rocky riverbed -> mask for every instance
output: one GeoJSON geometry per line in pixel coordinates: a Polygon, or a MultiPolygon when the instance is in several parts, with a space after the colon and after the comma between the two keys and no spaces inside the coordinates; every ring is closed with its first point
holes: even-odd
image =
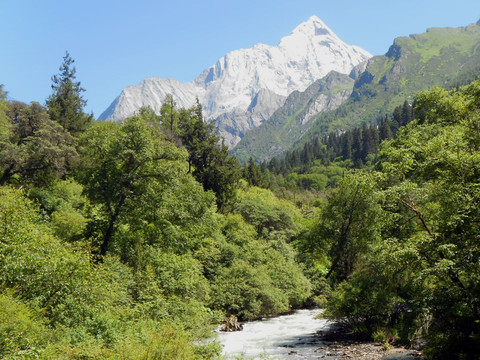
{"type": "MultiPolygon", "coordinates": [[[[342,360],[346,359],[365,360],[417,360],[422,359],[422,355],[420,351],[414,350],[409,350],[403,347],[389,346],[376,342],[362,340],[350,333],[345,329],[334,325],[324,330],[319,330],[314,336],[318,338],[320,346],[316,349],[317,359],[321,359],[342,360]]],[[[298,357],[301,358],[301,353],[298,357]]]]}

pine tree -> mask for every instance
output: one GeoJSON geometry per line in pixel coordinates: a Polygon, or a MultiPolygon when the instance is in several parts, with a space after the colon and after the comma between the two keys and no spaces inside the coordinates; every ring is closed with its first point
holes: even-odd
{"type": "Polygon", "coordinates": [[[353,132],[349,131],[344,134],[343,138],[342,151],[342,156],[344,160],[351,159],[352,155],[352,146],[353,140],[352,133],[353,132]]]}
{"type": "Polygon", "coordinates": [[[93,116],[84,113],[83,109],[86,105],[87,101],[83,99],[82,94],[85,90],[81,86],[79,81],[76,81],[76,69],[73,62],[75,62],[67,51],[63,59],[63,63],[59,69],[60,73],[52,77],[53,84],[51,86],[53,91],[46,101],[46,105],[48,109],[48,114],[51,119],[59,123],[62,127],[73,135],[76,135],[81,132],[86,130],[93,120],[93,116]]]}
{"type": "Polygon", "coordinates": [[[250,157],[248,163],[244,165],[243,170],[243,175],[244,177],[250,185],[257,186],[261,186],[263,179],[262,171],[260,165],[259,165],[254,161],[253,157],[250,157]]]}
{"type": "Polygon", "coordinates": [[[402,121],[401,125],[404,126],[411,122],[413,119],[413,108],[405,99],[405,101],[402,107],[402,121]]]}
{"type": "Polygon", "coordinates": [[[177,134],[178,118],[178,114],[177,105],[174,99],[172,94],[167,94],[164,101],[160,111],[160,118],[162,125],[163,130],[166,134],[169,139],[173,141],[177,134]]]}
{"type": "Polygon", "coordinates": [[[361,135],[362,141],[361,158],[364,163],[365,163],[368,155],[372,153],[376,152],[378,145],[377,137],[375,133],[375,129],[371,126],[364,124],[362,128],[362,137],[361,135]]]}
{"type": "Polygon", "coordinates": [[[352,133],[352,155],[355,167],[359,168],[363,167],[363,163],[361,159],[362,155],[362,142],[363,144],[361,130],[357,128],[355,128],[352,133]]]}
{"type": "Polygon", "coordinates": [[[189,154],[188,160],[189,164],[189,170],[199,183],[203,185],[205,191],[211,190],[216,194],[217,204],[220,210],[223,210],[228,201],[232,200],[235,187],[241,175],[241,171],[240,166],[236,158],[230,156],[228,147],[222,141],[221,144],[214,122],[207,123],[203,121],[202,107],[197,98],[196,106],[184,112],[181,112],[179,118],[178,129],[182,142],[189,154]]]}

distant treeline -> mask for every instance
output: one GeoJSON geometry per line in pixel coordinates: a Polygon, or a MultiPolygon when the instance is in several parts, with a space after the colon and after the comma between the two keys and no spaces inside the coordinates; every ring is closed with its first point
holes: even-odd
{"type": "Polygon", "coordinates": [[[364,123],[362,127],[343,131],[332,132],[321,138],[317,136],[306,142],[302,148],[286,152],[281,158],[275,157],[267,162],[263,162],[261,166],[263,173],[266,169],[275,174],[287,175],[292,172],[303,173],[308,173],[313,163],[320,161],[323,165],[327,166],[333,161],[337,159],[348,160],[352,160],[354,168],[363,168],[367,163],[370,164],[375,161],[376,153],[379,145],[383,140],[395,138],[399,128],[411,122],[414,118],[413,105],[405,101],[402,105],[395,108],[393,114],[379,118],[375,124],[369,124],[364,123]]]}

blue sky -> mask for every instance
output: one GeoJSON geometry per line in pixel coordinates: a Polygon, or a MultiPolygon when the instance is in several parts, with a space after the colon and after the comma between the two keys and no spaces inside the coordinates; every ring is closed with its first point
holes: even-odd
{"type": "Polygon", "coordinates": [[[51,76],[57,73],[67,49],[76,62],[77,78],[86,90],[84,97],[88,102],[86,110],[98,117],[120,93],[124,87],[137,84],[145,78],[154,76],[175,78],[183,82],[191,81],[204,69],[210,66],[229,51],[250,47],[257,43],[275,45],[298,25],[313,15],[318,15],[344,42],[362,47],[375,55],[385,54],[395,37],[424,32],[429,27],[455,27],[468,25],[480,19],[480,0],[474,0],[296,0],[245,0],[241,1],[213,0],[161,0],[157,1],[89,0],[74,1],[64,0],[0,0],[0,35],[0,83],[9,94],[9,98],[26,102],[37,101],[43,104],[51,92],[51,76]]]}

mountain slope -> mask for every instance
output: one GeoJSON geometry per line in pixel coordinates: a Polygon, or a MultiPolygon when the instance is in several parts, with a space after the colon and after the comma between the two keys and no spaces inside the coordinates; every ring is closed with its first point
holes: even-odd
{"type": "MultiPolygon", "coordinates": [[[[384,56],[377,56],[368,60],[366,68],[355,83],[353,92],[348,101],[337,112],[319,116],[311,132],[322,133],[321,128],[330,123],[329,128],[342,128],[354,126],[363,122],[373,122],[386,113],[391,113],[396,106],[400,105],[407,99],[411,99],[419,91],[435,86],[447,87],[454,86],[459,78],[465,73],[469,73],[480,65],[480,25],[474,24],[466,27],[456,28],[429,28],[426,33],[397,38],[384,56]]],[[[477,73],[472,80],[478,77],[477,73]]]]}
{"type": "Polygon", "coordinates": [[[158,113],[166,94],[171,93],[179,106],[186,107],[194,105],[196,96],[203,106],[205,115],[208,120],[217,120],[217,125],[230,146],[235,145],[248,130],[256,127],[266,120],[283,102],[291,92],[304,90],[315,81],[323,77],[332,70],[348,74],[354,66],[372,56],[360,47],[346,45],[317,16],[312,16],[308,21],[301,24],[288,36],[283,38],[277,46],[259,44],[249,49],[242,49],[230,52],[209,68],[205,70],[194,80],[188,83],[181,83],[173,79],[147,78],[138,85],[125,88],[99,119],[119,121],[131,115],[142,106],[149,106],[158,113]]]}
{"type": "MultiPolygon", "coordinates": [[[[274,146],[267,147],[263,144],[271,144],[273,136],[278,133],[283,125],[274,126],[280,121],[272,117],[253,133],[248,133],[232,152],[240,154],[247,153],[260,160],[268,159],[297,144],[299,145],[315,135],[322,135],[331,131],[342,131],[366,122],[374,122],[386,113],[391,113],[395,107],[410,99],[418,91],[435,86],[452,86],[466,77],[472,78],[472,74],[480,68],[480,25],[474,24],[466,27],[456,28],[429,28],[426,33],[397,38],[384,56],[375,56],[367,61],[362,72],[360,65],[354,72],[358,73],[352,92],[343,104],[333,111],[317,113],[313,118],[307,128],[301,126],[291,132],[292,136],[286,137],[282,143],[281,148],[274,146]],[[259,133],[266,133],[265,138],[259,139],[259,133]],[[269,127],[268,133],[261,127],[269,127]]],[[[292,111],[301,111],[305,101],[297,103],[292,111]]]]}
{"type": "Polygon", "coordinates": [[[300,138],[313,124],[312,120],[320,113],[333,110],[349,99],[353,89],[354,79],[349,76],[335,72],[330,72],[327,76],[315,82],[303,92],[296,91],[289,95],[282,106],[273,114],[271,118],[253,131],[247,134],[237,146],[232,150],[232,154],[242,161],[246,161],[251,156],[260,161],[266,160],[287,150],[291,145],[293,140],[300,138]]]}

